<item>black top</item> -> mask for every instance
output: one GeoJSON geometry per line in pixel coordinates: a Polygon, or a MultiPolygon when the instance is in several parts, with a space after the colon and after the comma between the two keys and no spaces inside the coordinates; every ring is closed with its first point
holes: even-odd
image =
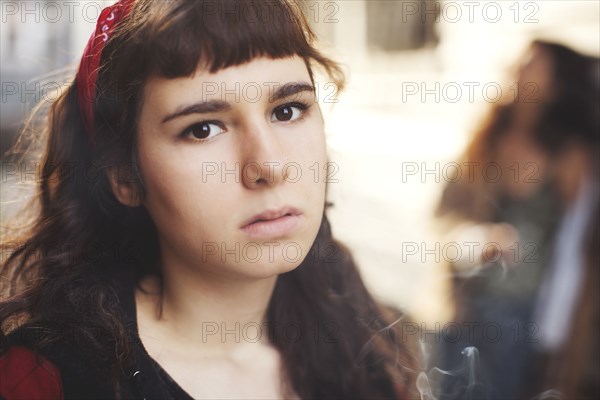
{"type": "Polygon", "coordinates": [[[151,360],[158,373],[164,381],[168,390],[173,396],[174,398],[182,400],[193,400],[193,397],[183,390],[161,366],[153,358],[151,360]]]}

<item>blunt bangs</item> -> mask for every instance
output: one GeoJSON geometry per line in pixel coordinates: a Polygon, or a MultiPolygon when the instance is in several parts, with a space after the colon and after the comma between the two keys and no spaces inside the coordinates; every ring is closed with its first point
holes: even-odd
{"type": "Polygon", "coordinates": [[[138,49],[134,52],[145,57],[145,65],[151,68],[149,74],[169,78],[173,78],[192,75],[200,66],[212,72],[249,62],[254,58],[264,56],[276,59],[297,55],[305,59],[318,58],[312,47],[314,36],[297,5],[283,0],[228,0],[154,1],[142,0],[139,5],[140,17],[140,30],[136,32],[138,49]]]}

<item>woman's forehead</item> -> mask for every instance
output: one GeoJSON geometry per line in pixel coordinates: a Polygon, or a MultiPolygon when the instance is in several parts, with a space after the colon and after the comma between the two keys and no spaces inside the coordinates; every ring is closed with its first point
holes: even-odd
{"type": "Polygon", "coordinates": [[[192,76],[173,78],[151,77],[148,81],[144,90],[146,100],[151,102],[156,101],[160,102],[164,101],[170,103],[174,101],[181,102],[187,100],[197,100],[199,96],[207,97],[229,95],[232,99],[245,93],[255,95],[258,89],[264,94],[271,93],[277,87],[290,83],[306,83],[312,85],[311,77],[306,64],[301,57],[296,56],[287,58],[275,59],[264,57],[256,58],[247,63],[222,69],[211,73],[207,68],[200,66],[192,76]]]}

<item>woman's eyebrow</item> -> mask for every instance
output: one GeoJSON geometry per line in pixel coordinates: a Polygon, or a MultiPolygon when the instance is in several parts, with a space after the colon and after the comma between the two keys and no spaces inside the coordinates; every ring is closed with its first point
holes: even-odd
{"type": "Polygon", "coordinates": [[[273,102],[292,96],[304,91],[315,92],[315,89],[313,85],[307,82],[290,82],[276,88],[271,97],[270,96],[270,101],[273,102]]]}
{"type": "Polygon", "coordinates": [[[231,109],[231,105],[227,102],[218,100],[212,100],[204,102],[197,103],[181,107],[176,111],[174,113],[170,114],[163,118],[162,123],[165,123],[173,119],[181,116],[185,116],[191,114],[196,114],[211,113],[218,112],[227,111],[231,109]]]}
{"type": "MultiPolygon", "coordinates": [[[[163,118],[162,123],[165,123],[171,120],[182,116],[186,116],[192,114],[200,114],[227,111],[231,109],[231,104],[227,102],[219,100],[212,100],[204,102],[197,103],[181,107],[179,109],[163,118]]],[[[292,82],[276,87],[269,101],[274,102],[292,96],[304,91],[315,92],[315,89],[313,85],[307,82],[292,82]]]]}

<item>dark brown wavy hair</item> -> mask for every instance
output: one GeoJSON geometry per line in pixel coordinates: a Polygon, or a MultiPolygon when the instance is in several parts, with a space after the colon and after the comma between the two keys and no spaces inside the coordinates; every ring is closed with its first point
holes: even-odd
{"type": "MultiPolygon", "coordinates": [[[[64,338],[66,331],[77,344],[82,355],[90,357],[100,373],[105,374],[118,392],[118,377],[131,360],[132,354],[112,281],[121,268],[130,269],[137,279],[149,274],[160,275],[156,227],[143,207],[131,208],[123,206],[113,195],[107,174],[116,172],[120,179],[133,179],[143,197],[144,184],[137,170],[136,132],[144,85],[150,76],[170,78],[190,76],[200,66],[213,72],[263,56],[275,59],[296,55],[303,58],[313,79],[313,68],[319,67],[342,88],[344,79],[341,67],[316,49],[314,35],[298,6],[283,0],[220,1],[208,0],[169,1],[137,0],[131,12],[119,25],[103,51],[94,110],[94,139],[91,145],[80,116],[76,79],[51,107],[42,136],[46,141],[31,223],[3,235],[3,262],[1,268],[0,335],[2,351],[6,350],[6,337],[16,329],[31,328],[40,333],[30,345],[39,350],[64,338]]],[[[300,398],[397,398],[397,387],[402,386],[407,396],[411,396],[415,374],[415,358],[398,334],[400,313],[378,304],[368,292],[347,249],[333,239],[325,214],[318,235],[308,256],[297,269],[279,276],[267,313],[267,321],[281,325],[294,323],[304,327],[331,325],[330,340],[316,340],[309,334],[292,343],[275,335],[269,339],[282,355],[286,379],[300,398]]]]}

